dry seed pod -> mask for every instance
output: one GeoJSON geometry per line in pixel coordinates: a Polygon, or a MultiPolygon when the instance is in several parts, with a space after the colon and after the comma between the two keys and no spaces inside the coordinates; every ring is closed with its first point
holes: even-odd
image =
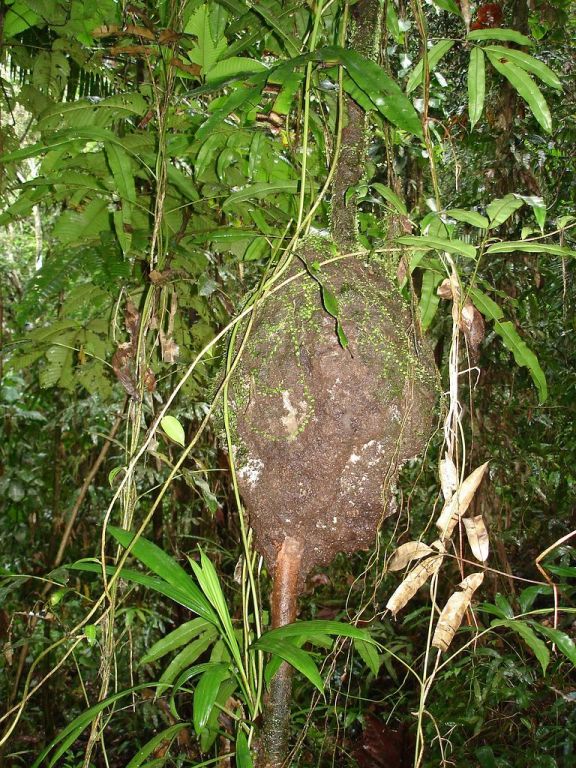
{"type": "Polygon", "coordinates": [[[439,555],[428,558],[414,567],[408,574],[404,581],[400,584],[386,604],[386,608],[394,615],[405,606],[418,590],[428,579],[433,574],[438,571],[443,561],[443,555],[439,555]]]}
{"type": "Polygon", "coordinates": [[[420,541],[410,541],[397,548],[390,560],[387,567],[387,571],[397,571],[402,569],[411,561],[415,559],[419,559],[433,553],[432,548],[420,541]]]}
{"type": "Polygon", "coordinates": [[[470,604],[473,594],[483,581],[484,574],[481,572],[471,574],[459,584],[463,591],[456,592],[448,600],[442,611],[437,624],[432,641],[432,646],[444,651],[448,648],[456,632],[460,626],[464,615],[470,604]]]}
{"type": "Polygon", "coordinates": [[[451,535],[460,517],[466,512],[475,492],[483,477],[489,462],[485,462],[471,473],[462,483],[449,502],[446,503],[436,523],[436,525],[441,532],[442,538],[449,538],[451,535]]]}
{"type": "Polygon", "coordinates": [[[473,554],[479,561],[484,562],[488,559],[489,553],[489,536],[482,515],[468,518],[463,518],[463,522],[468,540],[473,554]]]}
{"type": "Polygon", "coordinates": [[[459,484],[458,473],[455,465],[451,458],[446,454],[445,458],[440,461],[439,473],[442,491],[445,501],[449,501],[452,497],[459,484]]]}

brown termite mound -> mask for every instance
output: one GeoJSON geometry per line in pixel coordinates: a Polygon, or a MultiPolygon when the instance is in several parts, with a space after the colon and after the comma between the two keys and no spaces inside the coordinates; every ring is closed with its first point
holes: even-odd
{"type": "MultiPolygon", "coordinates": [[[[390,489],[402,463],[422,451],[431,431],[436,391],[434,365],[430,351],[415,335],[411,317],[396,288],[377,265],[368,265],[356,258],[344,258],[321,267],[313,276],[305,271],[256,309],[256,317],[231,385],[230,397],[238,481],[254,533],[256,546],[273,577],[272,624],[277,627],[295,620],[298,594],[311,567],[328,564],[338,552],[350,553],[373,546],[381,519],[391,513],[390,489]],[[337,299],[340,322],[348,340],[347,348],[341,346],[334,319],[323,306],[321,284],[337,299]]],[[[266,707],[261,766],[280,766],[286,757],[290,693],[290,672],[285,664],[273,680],[266,707]]],[[[326,259],[326,246],[303,245],[292,271],[310,265],[326,259]]]]}

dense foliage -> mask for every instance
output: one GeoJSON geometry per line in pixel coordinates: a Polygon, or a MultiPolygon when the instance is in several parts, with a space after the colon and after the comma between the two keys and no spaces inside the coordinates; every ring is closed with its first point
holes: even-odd
{"type": "MultiPolygon", "coordinates": [[[[0,198],[0,307],[2,438],[0,450],[0,641],[3,647],[1,765],[103,766],[251,764],[264,688],[281,655],[298,669],[293,708],[294,765],[425,766],[448,765],[569,767],[575,759],[573,577],[576,358],[574,344],[575,9],[564,0],[457,5],[453,0],[382,4],[382,38],[368,51],[350,47],[358,20],[353,3],[214,0],[99,0],[4,0],[0,5],[0,198]],[[350,98],[369,115],[368,152],[361,182],[346,191],[346,202],[358,212],[358,249],[395,276],[432,342],[445,396],[438,404],[438,430],[423,460],[404,467],[397,524],[385,523],[373,553],[344,558],[312,575],[301,601],[301,619],[325,622],[298,628],[298,636],[266,634],[268,581],[252,551],[224,446],[227,416],[221,404],[229,333],[278,282],[302,238],[325,239],[331,227],[331,194],[350,98]],[[463,531],[439,573],[394,619],[384,606],[402,579],[386,567],[394,549],[410,540],[435,541],[431,529],[443,503],[437,468],[449,447],[461,479],[488,460],[489,468],[471,503],[468,519],[482,517],[490,537],[490,558],[481,566],[463,531]],[[431,640],[438,612],[473,568],[486,576],[449,650],[437,656],[431,640]]],[[[323,303],[343,333],[338,305],[324,294],[323,303]]]]}

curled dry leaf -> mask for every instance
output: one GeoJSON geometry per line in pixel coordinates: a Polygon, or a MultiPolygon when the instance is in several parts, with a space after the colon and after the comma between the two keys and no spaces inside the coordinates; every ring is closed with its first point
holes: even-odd
{"type": "Polygon", "coordinates": [[[431,547],[420,541],[410,541],[398,547],[389,561],[387,569],[390,571],[397,571],[402,569],[412,560],[421,558],[433,553],[431,547]]]}
{"type": "Polygon", "coordinates": [[[456,592],[449,599],[444,607],[438,620],[432,641],[432,646],[444,651],[448,648],[456,632],[460,626],[464,615],[470,603],[475,590],[479,587],[483,580],[484,574],[481,572],[471,574],[459,584],[463,591],[456,592]]]}
{"type": "Polygon", "coordinates": [[[458,486],[458,473],[455,465],[451,458],[446,454],[444,460],[443,458],[440,462],[439,472],[442,491],[445,501],[449,501],[453,495],[458,486]]]}
{"type": "Polygon", "coordinates": [[[460,327],[467,341],[471,363],[477,364],[479,353],[479,347],[485,336],[485,325],[483,317],[470,300],[467,300],[461,310],[460,327]]]}
{"type": "Polygon", "coordinates": [[[477,516],[468,518],[463,518],[463,522],[468,540],[473,554],[479,561],[484,562],[488,559],[489,553],[489,537],[487,529],[481,514],[477,516]]]}
{"type": "Polygon", "coordinates": [[[386,608],[394,615],[405,606],[418,590],[428,579],[433,574],[439,570],[443,560],[443,555],[436,555],[425,560],[414,567],[408,574],[402,583],[400,584],[386,604],[386,608]]]}
{"type": "Polygon", "coordinates": [[[453,299],[452,287],[451,282],[449,278],[445,278],[442,282],[437,289],[437,294],[440,298],[447,299],[453,299]]]}
{"type": "Polygon", "coordinates": [[[475,492],[483,477],[488,465],[488,461],[477,468],[465,479],[449,501],[446,502],[436,524],[441,533],[442,538],[449,538],[451,535],[460,517],[466,512],[475,492]]]}

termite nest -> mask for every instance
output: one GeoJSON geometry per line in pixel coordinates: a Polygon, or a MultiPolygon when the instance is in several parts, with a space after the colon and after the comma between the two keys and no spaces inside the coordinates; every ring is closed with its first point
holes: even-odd
{"type": "Polygon", "coordinates": [[[239,486],[255,536],[255,544],[273,576],[279,550],[287,538],[300,543],[302,551],[299,576],[299,587],[312,567],[328,564],[338,552],[350,553],[372,547],[381,520],[392,512],[391,489],[402,464],[422,451],[431,433],[437,387],[432,351],[417,334],[408,309],[397,288],[378,264],[367,264],[357,258],[344,258],[316,267],[327,256],[316,244],[303,245],[289,275],[302,274],[260,304],[230,386],[229,403],[232,416],[232,438],[239,486]],[[336,329],[336,321],[323,304],[322,285],[337,299],[338,317],[349,345],[343,346],[336,329]]]}

